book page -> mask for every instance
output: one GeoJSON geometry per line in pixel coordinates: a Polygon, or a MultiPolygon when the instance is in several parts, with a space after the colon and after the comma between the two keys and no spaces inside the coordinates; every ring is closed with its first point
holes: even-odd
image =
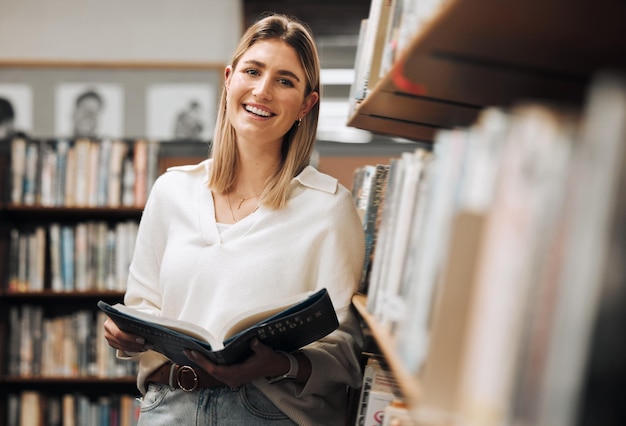
{"type": "Polygon", "coordinates": [[[297,305],[313,294],[310,290],[309,292],[303,293],[276,301],[270,304],[264,305],[254,309],[243,312],[227,322],[222,332],[219,336],[220,344],[213,347],[216,349],[223,347],[223,341],[272,316],[284,310],[297,305]]]}
{"type": "Polygon", "coordinates": [[[207,330],[191,322],[158,316],[140,311],[119,303],[112,306],[114,308],[123,313],[143,320],[149,322],[155,323],[195,338],[208,343],[215,349],[223,347],[223,343],[216,340],[214,336],[207,330]]]}

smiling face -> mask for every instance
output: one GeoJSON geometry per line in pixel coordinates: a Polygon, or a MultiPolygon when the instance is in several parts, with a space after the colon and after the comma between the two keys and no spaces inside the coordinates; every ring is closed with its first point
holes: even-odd
{"type": "Polygon", "coordinates": [[[306,76],[298,56],[292,47],[277,39],[257,41],[241,57],[234,68],[230,66],[226,68],[225,81],[227,92],[227,117],[235,130],[239,141],[249,141],[256,144],[266,142],[280,146],[283,137],[299,118],[303,117],[318,100],[318,94],[314,91],[305,97],[306,87],[306,76]]]}

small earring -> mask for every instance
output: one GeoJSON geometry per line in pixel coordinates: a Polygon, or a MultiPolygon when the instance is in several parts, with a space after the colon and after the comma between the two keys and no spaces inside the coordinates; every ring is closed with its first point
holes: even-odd
{"type": "Polygon", "coordinates": [[[300,127],[302,121],[302,117],[300,117],[297,121],[297,127],[300,127]]]}

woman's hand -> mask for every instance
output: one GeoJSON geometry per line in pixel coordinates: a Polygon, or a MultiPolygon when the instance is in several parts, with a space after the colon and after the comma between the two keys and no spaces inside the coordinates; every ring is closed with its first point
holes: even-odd
{"type": "Polygon", "coordinates": [[[145,342],[145,341],[142,337],[122,331],[110,318],[107,318],[104,324],[104,328],[105,332],[104,336],[111,347],[128,352],[142,352],[151,349],[151,345],[145,342]]]}
{"type": "MultiPolygon", "coordinates": [[[[254,353],[243,362],[227,366],[214,364],[206,357],[195,351],[185,351],[186,355],[210,374],[217,379],[231,387],[237,387],[256,379],[263,377],[268,377],[277,376],[286,373],[290,368],[290,363],[286,356],[273,350],[270,346],[265,345],[257,339],[253,339],[250,346],[254,353]]],[[[306,368],[310,373],[310,365],[307,358],[307,364],[306,368]]],[[[304,362],[300,361],[301,369],[304,362]]]]}

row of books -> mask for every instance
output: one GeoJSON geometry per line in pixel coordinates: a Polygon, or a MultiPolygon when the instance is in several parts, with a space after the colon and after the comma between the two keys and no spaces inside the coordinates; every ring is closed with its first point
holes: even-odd
{"type": "Polygon", "coordinates": [[[10,202],[14,205],[41,206],[50,207],[58,206],[69,207],[143,207],[150,189],[158,172],[158,158],[159,144],[142,139],[131,141],[105,139],[99,140],[79,139],[72,141],[63,139],[53,140],[33,140],[17,137],[11,141],[11,175],[10,202]]]}
{"type": "Polygon", "coordinates": [[[589,343],[603,288],[623,266],[618,253],[626,244],[618,227],[625,214],[623,201],[626,195],[626,77],[606,73],[595,77],[582,110],[538,102],[524,102],[508,108],[486,108],[472,127],[439,131],[432,152],[420,148],[391,161],[385,181],[370,276],[362,291],[368,293],[367,308],[395,343],[395,350],[406,369],[420,378],[425,397],[422,405],[451,415],[461,413],[468,424],[501,424],[513,419],[531,424],[570,424],[575,414],[590,347],[589,343]]]}
{"type": "Polygon", "coordinates": [[[50,290],[55,292],[94,291],[125,291],[129,265],[133,254],[138,224],[133,219],[119,222],[89,221],[70,224],[52,223],[47,226],[37,226],[33,229],[19,229],[15,228],[10,231],[8,292],[35,292],[50,290]]]}
{"type": "Polygon", "coordinates": [[[366,98],[369,93],[383,77],[387,74],[402,52],[406,49],[408,44],[437,13],[442,10],[447,0],[372,0],[370,6],[368,17],[362,20],[355,58],[355,75],[350,94],[350,102],[351,114],[359,102],[366,98]]]}
{"type": "Polygon", "coordinates": [[[7,373],[11,376],[35,378],[46,377],[56,378],[63,377],[96,377],[100,378],[131,377],[136,374],[136,364],[117,359],[115,350],[109,346],[104,336],[104,323],[106,315],[100,312],[96,313],[92,310],[83,309],[64,315],[47,315],[43,305],[23,304],[19,306],[10,306],[8,314],[9,320],[9,334],[7,351],[8,357],[7,373]]]}
{"type": "Polygon", "coordinates": [[[399,390],[398,385],[393,373],[386,365],[383,358],[374,354],[364,354],[366,359],[363,371],[362,385],[358,393],[354,418],[354,426],[411,426],[415,424],[412,418],[411,413],[399,390]]]}
{"type": "Polygon", "coordinates": [[[43,394],[37,391],[25,390],[19,393],[10,393],[7,398],[7,426],[78,426],[82,425],[99,426],[137,426],[139,411],[139,404],[136,396],[131,395],[119,394],[108,396],[101,396],[94,400],[83,394],[43,394]]]}
{"type": "Polygon", "coordinates": [[[353,175],[352,195],[360,218],[362,222],[365,235],[365,253],[361,278],[359,286],[359,292],[366,293],[370,278],[371,266],[377,241],[380,216],[378,210],[382,202],[387,184],[389,165],[378,164],[376,165],[366,165],[356,168],[353,175]]]}

